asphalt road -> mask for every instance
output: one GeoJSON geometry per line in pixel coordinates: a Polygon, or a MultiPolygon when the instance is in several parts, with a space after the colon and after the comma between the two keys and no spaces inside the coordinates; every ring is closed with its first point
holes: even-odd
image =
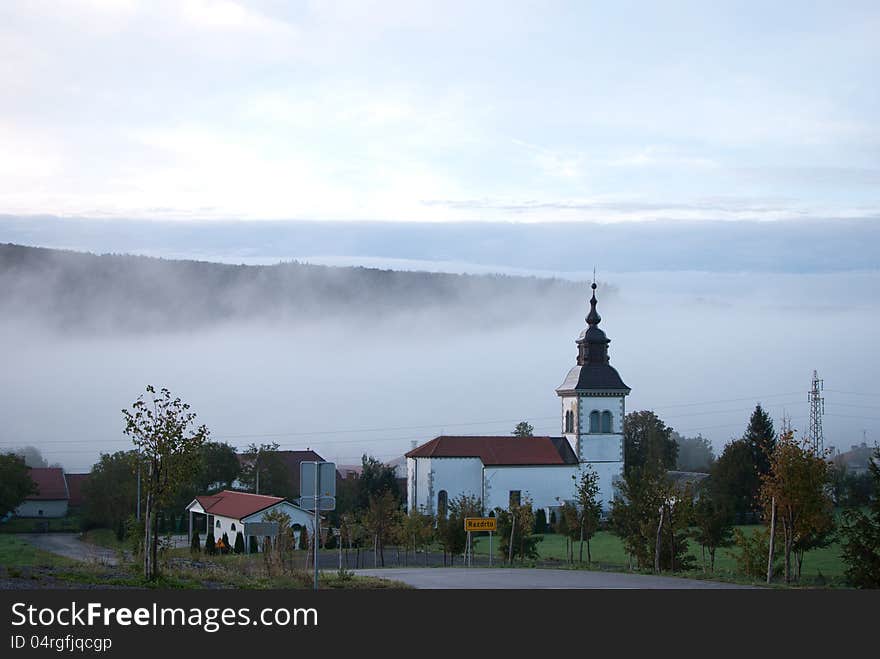
{"type": "Polygon", "coordinates": [[[117,556],[114,550],[86,543],[80,539],[79,534],[73,533],[35,533],[33,534],[19,534],[18,537],[26,540],[38,548],[50,552],[79,561],[90,562],[95,562],[107,565],[117,565],[117,556]]]}
{"type": "Polygon", "coordinates": [[[427,589],[735,589],[744,587],[735,584],[661,576],[579,570],[507,568],[387,568],[385,569],[358,569],[355,574],[379,577],[401,581],[416,588],[427,589]]]}

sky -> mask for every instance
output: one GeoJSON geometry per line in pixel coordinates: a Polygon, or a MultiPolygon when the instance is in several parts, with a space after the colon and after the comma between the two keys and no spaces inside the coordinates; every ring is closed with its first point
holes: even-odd
{"type": "Polygon", "coordinates": [[[876,218],[880,209],[880,85],[875,84],[880,42],[880,6],[875,2],[666,2],[662,3],[342,1],[80,0],[10,1],[0,3],[0,213],[94,218],[367,220],[390,221],[513,221],[742,220],[876,218]]]}

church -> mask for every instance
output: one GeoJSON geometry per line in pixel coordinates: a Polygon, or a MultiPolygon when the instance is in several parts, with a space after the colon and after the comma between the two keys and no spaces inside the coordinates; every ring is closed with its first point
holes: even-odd
{"type": "Polygon", "coordinates": [[[486,513],[497,507],[504,509],[529,497],[535,510],[544,509],[547,517],[564,503],[575,499],[575,482],[582,465],[588,465],[598,474],[600,500],[606,513],[610,510],[617,482],[623,476],[624,460],[623,420],[625,416],[625,398],[631,391],[610,363],[608,349],[610,341],[599,326],[601,318],[597,310],[596,283],[593,281],[587,325],[577,340],[577,360],[555,392],[561,401],[560,437],[475,436],[439,436],[406,453],[408,507],[432,514],[443,514],[449,501],[462,494],[475,496],[481,500],[486,513]]]}

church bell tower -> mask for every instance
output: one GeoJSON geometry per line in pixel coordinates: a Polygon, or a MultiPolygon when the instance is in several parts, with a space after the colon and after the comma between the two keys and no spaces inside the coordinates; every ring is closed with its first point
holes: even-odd
{"type": "Polygon", "coordinates": [[[576,341],[578,351],[576,365],[570,369],[564,381],[555,391],[562,401],[562,431],[581,463],[590,465],[599,476],[600,497],[605,511],[609,511],[617,480],[623,477],[624,455],[623,422],[625,415],[625,398],[631,391],[609,362],[608,347],[610,341],[599,326],[601,318],[597,311],[596,286],[595,280],[591,286],[590,310],[586,318],[587,326],[576,341]]]}

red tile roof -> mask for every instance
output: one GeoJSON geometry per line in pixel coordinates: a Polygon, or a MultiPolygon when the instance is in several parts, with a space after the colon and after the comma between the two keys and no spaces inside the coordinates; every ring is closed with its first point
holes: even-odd
{"type": "Polygon", "coordinates": [[[484,465],[560,465],[568,463],[563,457],[550,437],[480,436],[440,436],[406,453],[406,457],[479,457],[484,465]]]}
{"type": "Polygon", "coordinates": [[[83,504],[82,485],[89,476],[89,473],[77,474],[66,473],[65,475],[69,496],[69,506],[79,506],[83,504]]]}
{"type": "Polygon", "coordinates": [[[62,468],[49,468],[30,468],[29,472],[32,479],[37,484],[38,492],[27,497],[26,500],[67,500],[69,495],[62,468]]]}
{"type": "Polygon", "coordinates": [[[241,519],[286,500],[280,497],[253,494],[226,490],[224,490],[214,495],[199,496],[195,498],[207,513],[237,519],[241,519]]]}

